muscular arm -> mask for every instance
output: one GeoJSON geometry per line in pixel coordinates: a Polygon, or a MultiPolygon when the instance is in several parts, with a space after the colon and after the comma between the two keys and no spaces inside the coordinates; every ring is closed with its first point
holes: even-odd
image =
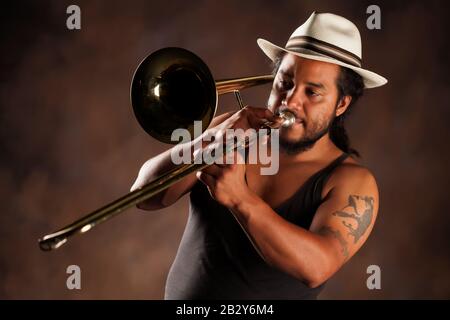
{"type": "Polygon", "coordinates": [[[259,253],[267,263],[299,279],[311,287],[317,287],[333,275],[360,248],[367,238],[373,226],[378,211],[378,193],[375,180],[368,170],[359,167],[339,169],[328,182],[328,190],[325,196],[326,201],[318,208],[309,231],[291,223],[281,217],[259,197],[250,192],[242,196],[241,200],[231,210],[259,253]]]}

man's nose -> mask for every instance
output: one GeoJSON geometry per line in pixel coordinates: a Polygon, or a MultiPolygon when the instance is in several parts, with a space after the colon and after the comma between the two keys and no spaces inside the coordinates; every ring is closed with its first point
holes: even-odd
{"type": "Polygon", "coordinates": [[[298,90],[293,90],[292,92],[288,93],[284,99],[283,98],[282,105],[284,106],[299,113],[303,112],[304,97],[302,96],[298,90]]]}

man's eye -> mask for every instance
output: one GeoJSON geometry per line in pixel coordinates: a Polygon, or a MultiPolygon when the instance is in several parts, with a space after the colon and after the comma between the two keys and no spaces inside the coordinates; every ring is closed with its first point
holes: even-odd
{"type": "Polygon", "coordinates": [[[306,92],[308,96],[312,96],[315,97],[320,95],[320,93],[311,89],[307,89],[306,92]]]}

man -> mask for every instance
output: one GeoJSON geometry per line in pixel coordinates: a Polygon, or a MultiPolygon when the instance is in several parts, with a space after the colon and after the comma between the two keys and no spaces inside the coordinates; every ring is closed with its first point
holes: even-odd
{"type": "MultiPolygon", "coordinates": [[[[372,229],[378,212],[378,193],[375,179],[368,169],[349,156],[358,154],[349,145],[343,122],[344,117],[362,93],[363,88],[371,88],[385,84],[388,80],[361,67],[361,42],[358,29],[353,23],[337,15],[325,13],[313,13],[305,23],[293,32],[284,49],[260,38],[257,42],[265,54],[275,62],[275,76],[267,109],[248,107],[240,111],[216,117],[210,127],[221,130],[229,128],[258,128],[266,120],[276,120],[275,112],[288,110],[296,116],[296,124],[280,130],[280,147],[279,172],[275,175],[260,176],[260,164],[246,165],[239,164],[213,165],[182,180],[164,192],[138,206],[143,209],[152,210],[168,206],[190,191],[190,214],[181,244],[167,280],[165,298],[172,299],[315,299],[326,281],[362,247],[372,229]]],[[[142,168],[132,190],[140,187],[171,167],[170,150],[163,154],[146,162],[142,168]]]]}

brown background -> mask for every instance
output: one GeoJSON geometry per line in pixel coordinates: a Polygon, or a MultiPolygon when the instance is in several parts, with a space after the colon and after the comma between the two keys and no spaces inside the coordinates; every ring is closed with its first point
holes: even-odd
{"type": "MultiPolygon", "coordinates": [[[[187,217],[187,198],[169,208],[157,212],[143,213],[134,209],[82,236],[77,237],[59,251],[44,253],[38,249],[37,239],[127,192],[143,162],[167,148],[145,134],[133,116],[129,100],[129,85],[134,70],[140,60],[152,51],[164,46],[180,46],[194,51],[206,61],[216,78],[223,78],[266,73],[270,70],[268,61],[256,46],[256,37],[262,37],[284,45],[291,32],[315,10],[340,14],[355,22],[360,29],[363,39],[364,65],[390,79],[388,86],[368,91],[348,122],[353,145],[363,153],[363,162],[376,174],[381,192],[380,214],[373,233],[364,247],[329,283],[321,298],[389,299],[398,298],[450,298],[450,221],[448,205],[450,151],[448,147],[449,128],[448,27],[448,5],[443,1],[375,1],[382,8],[382,30],[370,31],[365,26],[366,8],[372,2],[314,1],[164,1],[75,1],[82,9],[82,31],[66,30],[66,9],[73,1],[43,1],[2,6],[1,15],[0,138],[0,298],[63,299],[158,299],[163,297],[164,282],[179,243],[187,217]],[[82,272],[82,291],[71,291],[66,288],[66,267],[72,264],[80,265],[82,272]],[[369,291],[366,286],[366,267],[372,264],[380,265],[382,273],[382,290],[369,291]]],[[[244,100],[252,105],[264,106],[268,95],[268,87],[246,90],[244,100]]],[[[221,99],[221,112],[236,107],[232,98],[221,99]]]]}

